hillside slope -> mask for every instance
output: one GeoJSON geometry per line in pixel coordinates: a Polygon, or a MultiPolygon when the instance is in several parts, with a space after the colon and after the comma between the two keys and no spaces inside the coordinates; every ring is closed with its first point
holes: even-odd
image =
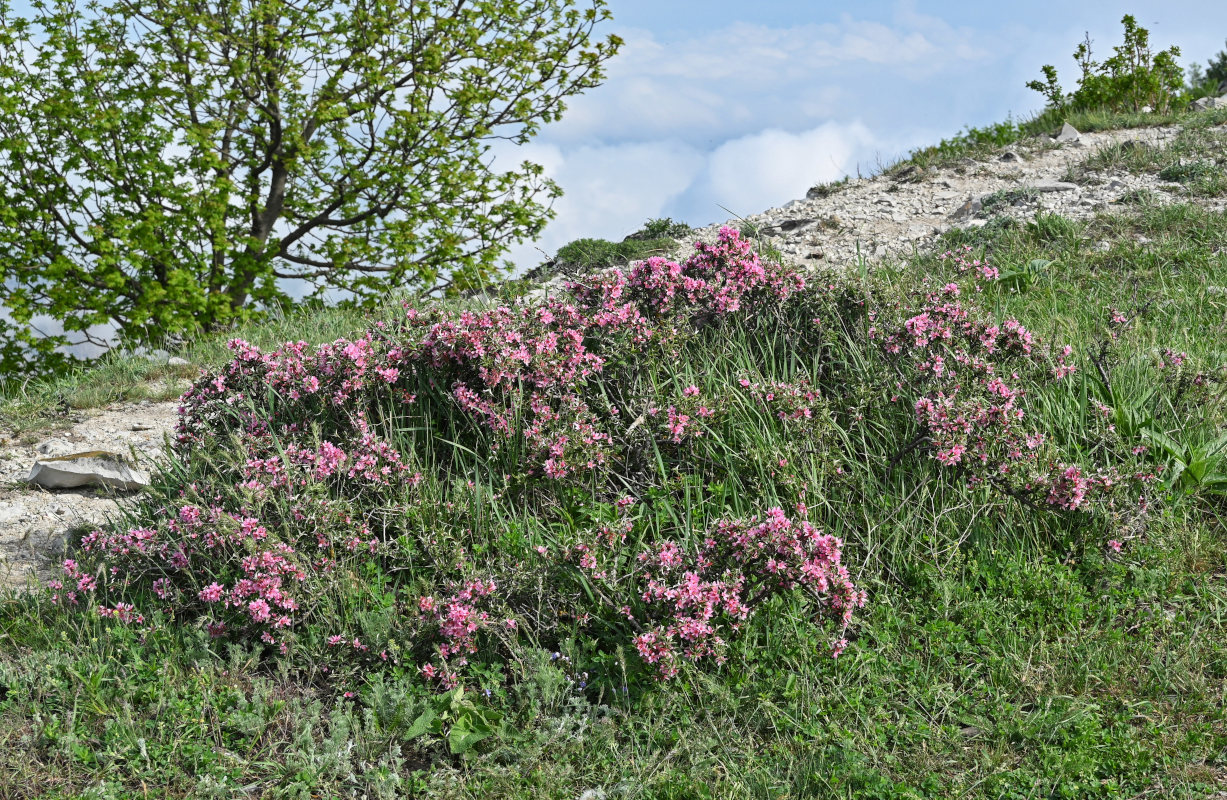
{"type": "Polygon", "coordinates": [[[1219,798],[1227,795],[1227,110],[1177,116],[1178,125],[1021,140],[1008,148],[913,158],[874,178],[821,187],[785,207],[696,232],[668,259],[502,287],[498,297],[285,315],[191,344],[185,365],[125,356],[10,397],[0,408],[0,556],[13,592],[0,590],[0,798],[134,797],[713,798],[1219,798]],[[144,491],[35,490],[22,481],[34,460],[78,450],[130,451],[152,474],[144,491]],[[159,446],[179,423],[174,450],[159,446]]]}

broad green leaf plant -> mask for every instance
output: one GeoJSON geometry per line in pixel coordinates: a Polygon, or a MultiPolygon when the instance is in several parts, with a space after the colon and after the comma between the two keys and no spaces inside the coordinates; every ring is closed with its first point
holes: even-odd
{"type": "Polygon", "coordinates": [[[0,302],[0,373],[37,372],[64,366],[63,345],[84,341],[129,347],[225,326],[302,297],[368,305],[394,288],[416,294],[459,291],[481,285],[502,271],[506,247],[540,232],[560,191],[535,163],[493,165],[492,142],[525,143],[546,123],[560,118],[568,98],[596,85],[621,42],[616,36],[594,39],[593,29],[610,16],[601,0],[433,0],[425,2],[242,0],[35,0],[24,17],[0,0],[0,302]]]}

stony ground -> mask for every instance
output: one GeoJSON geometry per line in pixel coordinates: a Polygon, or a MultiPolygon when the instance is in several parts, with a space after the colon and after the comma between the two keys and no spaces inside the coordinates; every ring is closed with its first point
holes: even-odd
{"type": "MultiPolygon", "coordinates": [[[[988,214],[981,213],[984,200],[1001,191],[1032,187],[1031,198],[1021,202],[1006,202],[992,208],[992,214],[1028,219],[1043,211],[1086,220],[1139,190],[1149,191],[1157,204],[1188,200],[1183,187],[1148,174],[1097,172],[1075,183],[1069,180],[1080,164],[1104,146],[1130,140],[1163,149],[1180,131],[1175,126],[1081,134],[1075,142],[1058,143],[1049,139],[1025,141],[1004,150],[996,159],[984,162],[968,159],[950,168],[924,170],[912,167],[835,187],[824,197],[819,189],[780,208],[700,229],[698,238],[712,242],[722,224],[739,226],[749,222],[774,246],[797,263],[854,267],[861,256],[870,264],[932,247],[938,236],[953,227],[986,225],[988,214]]],[[[1218,211],[1227,206],[1227,200],[1221,198],[1201,201],[1218,211]]]]}
{"type": "MultiPolygon", "coordinates": [[[[941,234],[952,227],[986,225],[985,200],[1004,190],[1032,188],[992,208],[992,214],[1028,219],[1043,211],[1086,220],[1140,189],[1151,192],[1154,203],[1187,200],[1182,188],[1152,175],[1094,173],[1076,183],[1067,179],[1079,173],[1078,166],[1103,146],[1130,140],[1161,148],[1167,146],[1180,130],[1173,126],[1083,134],[1075,141],[1030,140],[1008,148],[991,161],[967,160],[945,169],[908,168],[822,190],[778,208],[725,224],[751,224],[788,258],[802,264],[855,268],[862,257],[869,264],[933,247],[941,234]]],[[[28,441],[0,431],[0,586],[24,586],[34,579],[46,579],[64,553],[74,531],[95,527],[117,512],[124,497],[102,489],[44,491],[25,483],[31,467],[37,458],[94,450],[136,454],[138,461],[150,461],[160,454],[164,438],[174,427],[176,404],[145,402],[81,412],[64,430],[28,441]]],[[[701,229],[684,244],[700,239],[713,242],[721,224],[701,229]]],[[[1227,200],[1222,198],[1199,201],[1221,211],[1227,200]]]]}
{"type": "Polygon", "coordinates": [[[105,409],[78,411],[63,429],[37,437],[20,437],[0,430],[0,586],[22,587],[32,580],[44,580],[52,574],[57,558],[62,558],[72,532],[95,528],[116,514],[126,495],[103,489],[42,490],[25,482],[36,459],[97,450],[116,452],[147,466],[162,452],[164,439],[174,428],[177,403],[122,403],[105,409]]]}

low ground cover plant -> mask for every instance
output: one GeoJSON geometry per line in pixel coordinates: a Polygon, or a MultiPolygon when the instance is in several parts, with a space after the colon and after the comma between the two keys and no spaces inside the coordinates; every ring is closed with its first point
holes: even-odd
{"type": "Polygon", "coordinates": [[[1206,114],[1189,121],[1167,146],[1160,148],[1128,140],[1104,146],[1083,163],[1071,176],[1078,181],[1102,180],[1104,175],[1112,171],[1124,170],[1137,174],[1153,174],[1173,184],[1179,184],[1190,196],[1219,197],[1227,193],[1227,158],[1224,154],[1227,143],[1227,131],[1222,124],[1227,117],[1220,112],[1206,114]]]}

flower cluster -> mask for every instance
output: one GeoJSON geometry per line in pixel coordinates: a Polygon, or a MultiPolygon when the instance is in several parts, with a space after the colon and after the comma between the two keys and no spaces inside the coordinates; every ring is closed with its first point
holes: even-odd
{"type": "Polygon", "coordinates": [[[980,279],[991,282],[999,277],[999,272],[997,268],[989,265],[987,257],[980,259],[972,258],[970,255],[973,249],[970,245],[965,245],[957,250],[948,250],[939,255],[939,259],[944,262],[949,261],[959,274],[971,273],[980,279]]]}
{"type": "Polygon", "coordinates": [[[579,304],[603,320],[609,315],[628,315],[635,320],[658,320],[671,314],[701,310],[706,314],[721,314],[754,309],[766,303],[785,299],[806,286],[803,277],[795,270],[762,261],[748,240],[742,239],[738,231],[729,227],[722,227],[715,244],[695,243],[696,252],[682,264],[658,257],[635,263],[628,271],[613,269],[584,281],[567,284],[579,304]]]}
{"type": "MultiPolygon", "coordinates": [[[[303,342],[289,343],[267,354],[240,339],[231,343],[234,359],[216,374],[200,379],[183,397],[176,442],[185,454],[213,437],[228,437],[237,426],[246,436],[251,454],[244,484],[252,490],[282,488],[309,472],[315,479],[336,476],[378,484],[395,480],[410,467],[390,443],[379,438],[362,409],[392,406],[394,416],[409,416],[424,391],[460,410],[487,438],[492,452],[509,440],[520,440],[529,456],[529,468],[554,480],[580,476],[606,466],[615,450],[616,410],[594,404],[589,388],[601,376],[609,360],[630,358],[647,343],[664,348],[699,321],[784,300],[805,285],[797,272],[761,260],[735,230],[726,227],[715,244],[698,244],[694,255],[681,264],[654,257],[629,268],[609,270],[568,286],[571,295],[476,311],[409,308],[399,326],[371,331],[354,341],[342,340],[310,350],[303,342]],[[327,425],[316,442],[306,425],[272,423],[273,419],[319,419],[327,425]]],[[[693,409],[663,408],[662,441],[681,442],[711,410],[696,402],[693,409]]]]}
{"type": "MultiPolygon", "coordinates": [[[[478,636],[492,625],[491,613],[483,607],[496,590],[495,581],[488,580],[471,580],[459,585],[453,584],[439,600],[433,594],[419,597],[417,609],[428,629],[433,628],[433,633],[427,630],[423,633],[438,642],[436,647],[437,659],[421,666],[424,677],[441,679],[447,686],[455,686],[458,680],[455,670],[466,666],[469,655],[477,652],[478,636]]],[[[514,627],[514,621],[509,619],[504,621],[514,627]]]]}
{"type": "Polygon", "coordinates": [[[743,623],[772,596],[795,592],[812,604],[813,612],[834,619],[840,632],[832,648],[836,656],[847,646],[843,634],[856,608],[864,605],[867,596],[853,584],[841,560],[842,541],[824,533],[807,522],[790,520],[780,508],[771,508],[762,520],[724,520],[716,524],[695,553],[687,555],[677,542],[666,541],[639,554],[638,560],[644,569],[640,596],[644,629],[633,640],[639,654],[663,679],[675,676],[681,664],[709,657],[721,664],[726,643],[725,636],[740,629],[743,623]]]}
{"type": "MultiPolygon", "coordinates": [[[[267,643],[275,643],[273,632],[292,626],[299,607],[299,587],[307,580],[308,569],[294,547],[270,535],[269,529],[256,518],[186,503],[153,526],[112,531],[95,530],[81,540],[82,553],[102,558],[111,565],[117,586],[99,587],[92,577],[78,583],[77,591],[114,590],[147,578],[156,596],[180,609],[191,608],[209,618],[216,634],[233,625],[259,634],[267,643]]],[[[79,569],[73,561],[65,563],[65,576],[74,577],[79,569]]],[[[132,615],[119,614],[121,620],[132,615]]]]}
{"type": "MultiPolygon", "coordinates": [[[[1029,390],[1066,379],[1078,370],[1071,345],[1055,348],[1044,345],[1017,319],[995,324],[962,298],[959,285],[950,284],[924,294],[917,307],[900,307],[881,314],[870,312],[870,336],[894,365],[898,379],[893,400],[908,392],[915,398],[910,402],[921,436],[910,446],[923,445],[941,465],[962,471],[973,485],[988,482],[1017,497],[1044,496],[1047,507],[1069,511],[1087,511],[1100,496],[1107,502],[1124,479],[1109,468],[1087,476],[1081,468],[1060,462],[1047,433],[1029,426],[1029,390]]],[[[955,253],[947,254],[962,269],[982,268],[984,264],[955,253]]]]}

